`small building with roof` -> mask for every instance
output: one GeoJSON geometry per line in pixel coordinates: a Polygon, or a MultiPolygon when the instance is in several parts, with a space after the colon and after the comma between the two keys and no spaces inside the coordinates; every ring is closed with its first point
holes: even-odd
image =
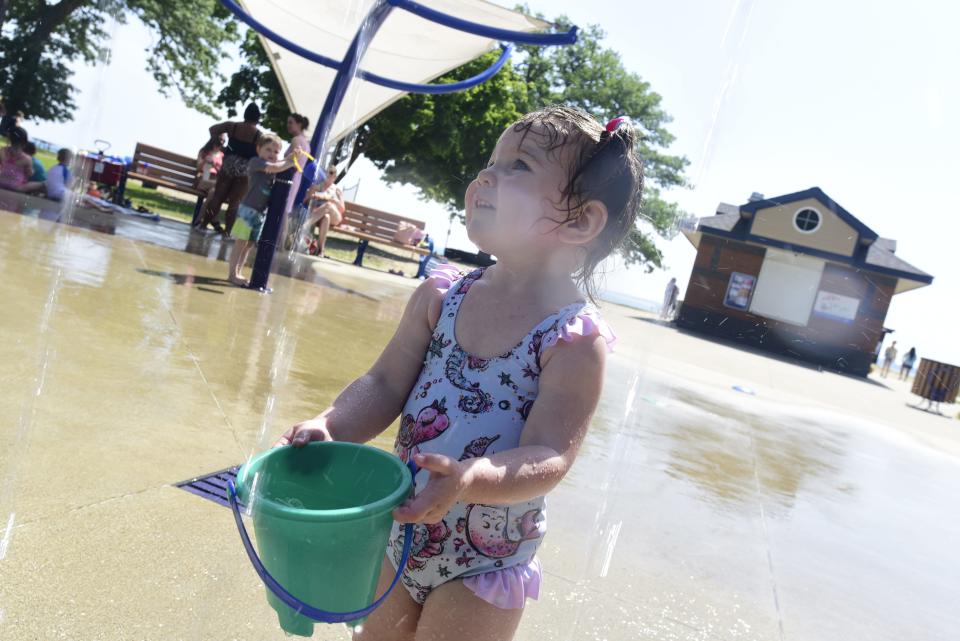
{"type": "Polygon", "coordinates": [[[755,193],[745,205],[719,204],[715,215],[702,218],[682,232],[698,250],[690,280],[676,323],[682,328],[736,341],[844,372],[867,376],[883,339],[885,317],[893,296],[931,284],[933,277],[896,256],[897,241],[880,236],[816,187],[770,199],[755,193]]]}

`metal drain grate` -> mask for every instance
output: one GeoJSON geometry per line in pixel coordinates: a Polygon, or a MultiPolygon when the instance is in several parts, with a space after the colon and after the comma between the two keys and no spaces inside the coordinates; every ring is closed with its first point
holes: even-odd
{"type": "Polygon", "coordinates": [[[189,480],[177,483],[177,486],[200,497],[214,502],[225,507],[229,507],[228,492],[227,485],[230,480],[235,482],[238,466],[228,468],[189,480]]]}

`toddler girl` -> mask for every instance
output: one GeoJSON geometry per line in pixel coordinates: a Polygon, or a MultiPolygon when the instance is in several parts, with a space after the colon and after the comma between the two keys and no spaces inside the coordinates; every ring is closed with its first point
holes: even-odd
{"type": "Polygon", "coordinates": [[[347,387],[327,411],[286,431],[277,444],[301,446],[313,440],[369,441],[401,417],[395,452],[405,461],[412,458],[421,469],[415,480],[415,494],[397,509],[378,593],[389,585],[403,545],[402,523],[417,523],[411,555],[402,574],[406,591],[397,589],[354,635],[357,641],[468,639],[480,641],[512,639],[527,599],[538,597],[542,570],[535,554],[546,531],[545,495],[558,484],[573,463],[600,397],[605,356],[615,337],[580,291],[592,292],[591,278],[597,265],[617,247],[633,227],[642,188],[642,167],[635,153],[635,132],[624,118],[613,119],[605,128],[581,110],[553,106],[528,115],[502,133],[488,165],[467,188],[465,203],[468,236],[483,251],[498,257],[496,265],[464,274],[442,265],[414,293],[390,342],[370,370],[347,387]]]}

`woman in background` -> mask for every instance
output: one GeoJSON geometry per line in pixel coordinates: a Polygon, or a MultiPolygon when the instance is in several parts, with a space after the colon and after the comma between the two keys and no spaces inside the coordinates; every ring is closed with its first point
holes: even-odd
{"type": "Polygon", "coordinates": [[[247,162],[257,156],[257,142],[261,134],[258,124],[261,118],[261,111],[255,103],[251,103],[245,108],[243,122],[229,121],[213,125],[209,130],[211,139],[217,139],[225,133],[228,137],[228,144],[224,151],[222,165],[218,173],[213,195],[207,202],[197,228],[203,230],[211,223],[216,230],[229,235],[235,222],[240,202],[247,192],[248,188],[247,162]],[[216,222],[223,202],[227,203],[225,230],[216,222]]]}
{"type": "MultiPolygon", "coordinates": [[[[309,118],[297,113],[291,113],[287,120],[287,130],[291,137],[290,143],[284,155],[284,159],[291,157],[299,150],[309,153],[309,142],[305,134],[309,126],[309,118]]],[[[283,214],[288,215],[293,211],[296,198],[303,176],[301,164],[292,178],[288,197],[283,214]]]]}
{"type": "Polygon", "coordinates": [[[903,358],[898,380],[907,380],[914,366],[917,359],[917,355],[915,347],[912,347],[903,358]]]}
{"type": "Polygon", "coordinates": [[[26,130],[18,126],[12,126],[6,134],[10,145],[0,150],[0,187],[20,192],[28,191],[31,187],[30,179],[34,172],[33,162],[30,156],[24,151],[28,142],[26,130]]]}

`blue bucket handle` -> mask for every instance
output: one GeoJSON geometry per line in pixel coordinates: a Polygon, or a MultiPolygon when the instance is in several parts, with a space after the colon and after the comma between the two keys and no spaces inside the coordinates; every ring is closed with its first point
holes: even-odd
{"type": "MultiPolygon", "coordinates": [[[[318,622],[329,623],[345,623],[369,616],[376,608],[380,606],[392,591],[400,579],[410,554],[413,537],[413,524],[407,523],[404,527],[404,541],[401,558],[396,575],[385,593],[369,606],[352,612],[331,612],[314,607],[300,600],[287,591],[266,569],[253,546],[242,520],[237,500],[237,491],[234,483],[231,479],[228,483],[228,495],[230,506],[234,516],[243,545],[252,564],[265,585],[279,600],[299,614],[318,622]]],[[[419,469],[412,460],[407,464],[414,480],[419,469]]]]}

